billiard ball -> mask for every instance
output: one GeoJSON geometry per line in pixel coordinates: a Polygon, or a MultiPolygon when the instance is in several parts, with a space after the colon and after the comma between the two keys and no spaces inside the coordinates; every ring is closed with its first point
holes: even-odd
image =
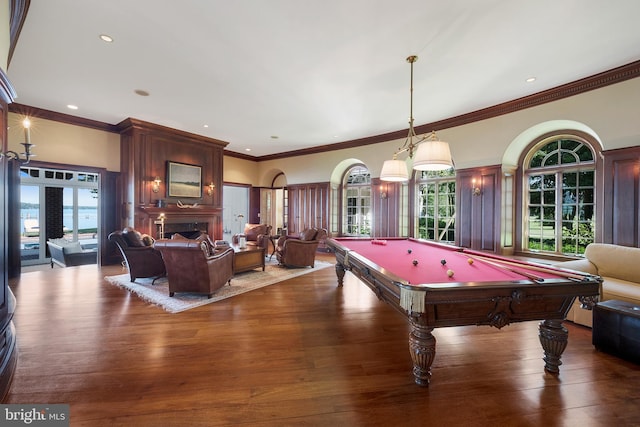
{"type": "Polygon", "coordinates": [[[446,271],[448,272],[447,273],[448,277],[453,277],[454,273],[454,271],[450,269],[446,271]]]}
{"type": "Polygon", "coordinates": [[[412,249],[408,249],[407,252],[409,254],[413,253],[412,252],[412,249]]]}
{"type": "Polygon", "coordinates": [[[416,259],[415,258],[412,262],[414,266],[417,266],[418,264],[418,260],[416,259]]]}
{"type": "Polygon", "coordinates": [[[442,265],[446,265],[447,262],[446,259],[443,259],[440,261],[442,265]]]}
{"type": "Polygon", "coordinates": [[[468,258],[467,262],[468,262],[469,265],[472,265],[474,261],[472,258],[468,258]]]}

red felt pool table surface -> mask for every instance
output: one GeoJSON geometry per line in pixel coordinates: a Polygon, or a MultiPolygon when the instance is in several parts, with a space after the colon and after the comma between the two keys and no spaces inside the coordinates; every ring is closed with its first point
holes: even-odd
{"type": "Polygon", "coordinates": [[[484,282],[498,282],[528,280],[527,276],[515,272],[519,271],[545,279],[559,277],[551,272],[532,271],[524,267],[518,267],[519,261],[490,255],[457,247],[410,239],[360,239],[338,238],[338,242],[349,250],[361,255],[370,261],[412,284],[442,284],[484,282]],[[511,263],[505,268],[495,266],[502,260],[511,263]],[[491,257],[485,261],[477,257],[491,257]],[[449,270],[453,272],[452,276],[447,275],[449,270]],[[418,265],[412,264],[415,259],[418,265]],[[447,261],[443,266],[442,260],[447,261]]]}

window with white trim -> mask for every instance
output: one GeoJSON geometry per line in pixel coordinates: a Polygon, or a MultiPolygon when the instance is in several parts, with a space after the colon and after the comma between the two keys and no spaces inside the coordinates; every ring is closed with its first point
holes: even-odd
{"type": "Polygon", "coordinates": [[[568,255],[583,255],[587,245],[595,240],[595,182],[596,168],[594,151],[588,143],[572,137],[563,137],[544,141],[533,148],[525,161],[524,174],[525,195],[523,251],[568,255]]]}
{"type": "Polygon", "coordinates": [[[357,165],[349,169],[345,174],[343,181],[343,205],[345,214],[343,216],[343,234],[349,236],[371,236],[371,230],[372,215],[371,204],[371,180],[370,173],[367,168],[361,165],[357,165]]]}
{"type": "Polygon", "coordinates": [[[442,171],[420,171],[416,181],[417,212],[416,217],[416,237],[429,240],[450,243],[454,243],[455,239],[455,194],[456,188],[455,173],[453,169],[442,171]]]}

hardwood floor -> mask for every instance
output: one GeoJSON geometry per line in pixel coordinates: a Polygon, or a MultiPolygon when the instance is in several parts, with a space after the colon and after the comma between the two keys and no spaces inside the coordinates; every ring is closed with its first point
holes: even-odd
{"type": "MultiPolygon", "coordinates": [[[[6,403],[70,403],[72,426],[384,426],[424,425],[445,426],[631,426],[640,424],[640,366],[593,349],[590,329],[568,323],[569,339],[559,377],[544,372],[536,322],[514,324],[499,330],[488,327],[464,327],[436,329],[437,351],[430,388],[414,385],[407,340],[408,328],[405,319],[382,302],[351,274],[347,274],[344,288],[337,288],[334,269],[328,268],[180,314],[170,314],[103,280],[103,276],[122,273],[120,266],[85,266],[28,272],[11,286],[18,302],[15,320],[19,350],[18,367],[6,403]]],[[[335,261],[328,254],[320,258],[335,261]]]]}

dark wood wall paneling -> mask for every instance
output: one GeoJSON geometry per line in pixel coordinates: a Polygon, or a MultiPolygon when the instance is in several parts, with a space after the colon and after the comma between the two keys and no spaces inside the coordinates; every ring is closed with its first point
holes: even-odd
{"type": "Polygon", "coordinates": [[[604,170],[603,185],[604,189],[603,236],[603,242],[621,245],[640,247],[640,147],[628,148],[603,152],[604,158],[604,170]]]}
{"type": "Polygon", "coordinates": [[[313,227],[329,229],[330,183],[309,183],[311,184],[291,185],[287,187],[288,195],[288,233],[293,234],[298,233],[306,228],[313,227]]]}
{"type": "Polygon", "coordinates": [[[456,171],[456,204],[457,220],[456,233],[458,245],[476,250],[498,252],[500,248],[501,202],[501,166],[496,166],[460,170],[456,171]],[[480,194],[474,196],[473,191],[474,186],[480,189],[480,194]]]}
{"type": "Polygon", "coordinates": [[[372,237],[387,237],[398,236],[400,233],[399,227],[400,213],[400,199],[402,183],[386,182],[382,181],[378,178],[373,178],[372,183],[371,206],[373,213],[372,237]]]}
{"type": "Polygon", "coordinates": [[[261,200],[261,187],[250,187],[249,198],[249,219],[249,223],[257,224],[262,223],[262,219],[260,218],[261,200]]]}
{"type": "Polygon", "coordinates": [[[202,226],[214,238],[220,238],[222,234],[223,149],[228,143],[129,118],[118,125],[121,136],[121,206],[120,227],[132,226],[144,233],[157,236],[155,221],[161,213],[165,213],[167,223],[184,223],[198,229],[202,226]],[[187,198],[167,197],[167,161],[172,161],[202,167],[202,198],[187,198]],[[158,193],[153,193],[152,184],[155,177],[160,177],[162,182],[158,193]],[[215,185],[211,197],[206,193],[210,182],[215,185]],[[192,208],[181,208],[177,206],[179,202],[185,205],[198,205],[192,208]],[[164,200],[165,207],[157,207],[157,200],[164,200]]]}
{"type": "MultiPolygon", "coordinates": [[[[15,298],[9,287],[9,261],[10,241],[9,236],[13,233],[20,234],[15,228],[19,219],[18,204],[13,200],[17,186],[15,181],[19,168],[17,162],[1,158],[0,163],[0,236],[2,243],[0,247],[0,269],[1,273],[0,286],[0,400],[4,400],[9,389],[17,364],[18,355],[16,343],[17,341],[13,318],[15,310],[15,298]]],[[[0,136],[2,152],[8,152],[8,137],[7,133],[8,119],[8,106],[16,97],[15,91],[8,80],[4,71],[0,70],[0,136]]]]}

